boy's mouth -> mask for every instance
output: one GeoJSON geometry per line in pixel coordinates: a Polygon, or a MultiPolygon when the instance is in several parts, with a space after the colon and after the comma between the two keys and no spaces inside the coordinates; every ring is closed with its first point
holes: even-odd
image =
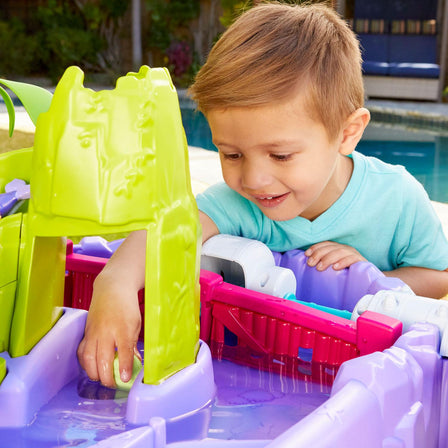
{"type": "Polygon", "coordinates": [[[263,207],[270,208],[271,208],[275,207],[279,205],[286,199],[289,194],[290,193],[283,193],[285,194],[277,195],[266,195],[260,196],[262,195],[253,196],[256,202],[263,207]]]}

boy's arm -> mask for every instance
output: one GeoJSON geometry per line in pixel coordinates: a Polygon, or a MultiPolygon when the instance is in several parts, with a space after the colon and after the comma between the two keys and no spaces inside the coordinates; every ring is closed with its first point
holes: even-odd
{"type": "MultiPolygon", "coordinates": [[[[113,375],[113,363],[116,349],[118,354],[120,377],[124,383],[131,379],[134,353],[137,353],[136,346],[141,327],[141,317],[138,302],[138,291],[144,287],[145,279],[146,244],[146,230],[132,232],[120,246],[95,280],[94,284],[92,300],[87,319],[84,337],[78,348],[78,357],[81,365],[92,380],[98,380],[107,387],[116,387],[113,375]]],[[[219,233],[213,221],[205,213],[199,212],[199,216],[202,227],[202,242],[219,233]]]]}
{"type": "Polygon", "coordinates": [[[202,228],[202,243],[203,243],[213,236],[214,236],[220,233],[215,223],[206,214],[201,211],[199,211],[199,218],[202,228]]]}
{"type": "Polygon", "coordinates": [[[409,285],[416,295],[425,297],[436,298],[436,299],[444,297],[448,294],[448,269],[444,271],[439,271],[431,269],[419,267],[403,267],[390,271],[384,272],[385,276],[399,278],[408,285],[409,285]]]}
{"type": "Polygon", "coordinates": [[[138,292],[144,285],[145,274],[146,230],[132,232],[120,246],[95,280],[92,299],[87,319],[84,336],[78,348],[78,359],[91,380],[98,380],[106,386],[115,388],[115,382],[113,376],[113,364],[116,348],[118,352],[120,377],[125,382],[131,378],[134,354],[141,326],[141,317],[138,302],[138,292]]]}

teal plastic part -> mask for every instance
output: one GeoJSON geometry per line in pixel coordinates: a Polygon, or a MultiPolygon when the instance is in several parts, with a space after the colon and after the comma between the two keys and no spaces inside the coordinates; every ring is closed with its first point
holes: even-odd
{"type": "Polygon", "coordinates": [[[341,310],[321,305],[315,304],[317,303],[302,301],[297,299],[295,295],[293,293],[289,293],[284,297],[285,299],[294,301],[303,305],[309,306],[309,307],[323,311],[327,312],[327,313],[331,314],[350,320],[351,318],[352,313],[347,310],[341,310]]]}
{"type": "Polygon", "coordinates": [[[127,382],[122,381],[120,376],[119,367],[118,356],[115,356],[114,363],[114,379],[118,390],[129,391],[134,383],[137,376],[140,372],[143,366],[140,360],[137,356],[134,356],[132,374],[131,379],[127,382]]]}
{"type": "MultiPolygon", "coordinates": [[[[50,105],[52,98],[51,92],[41,87],[25,83],[10,80],[0,79],[0,83],[8,88],[17,95],[34,124],[36,125],[38,116],[43,112],[47,111],[50,105]]],[[[4,101],[7,106],[10,119],[10,132],[11,136],[14,128],[14,118],[11,126],[11,116],[14,117],[14,111],[12,103],[9,97],[9,109],[6,100],[4,101]],[[12,116],[10,111],[12,105],[12,116]]],[[[4,99],[6,98],[3,93],[7,93],[2,88],[3,94],[0,90],[0,93],[4,99]]]]}

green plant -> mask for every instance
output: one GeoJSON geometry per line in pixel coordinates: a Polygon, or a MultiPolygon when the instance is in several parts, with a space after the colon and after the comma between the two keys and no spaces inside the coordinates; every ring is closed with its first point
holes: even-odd
{"type": "Polygon", "coordinates": [[[183,0],[146,0],[146,4],[150,17],[150,25],[148,29],[147,38],[149,46],[165,51],[173,40],[182,41],[190,37],[188,26],[189,22],[198,17],[200,10],[200,0],[190,0],[186,2],[183,0]]]}
{"type": "Polygon", "coordinates": [[[40,56],[44,64],[53,78],[58,78],[69,65],[78,65],[89,72],[105,72],[112,75],[119,71],[121,61],[120,54],[119,35],[122,25],[122,18],[128,7],[130,1],[116,0],[48,0],[47,5],[39,7],[37,18],[41,30],[38,34],[42,50],[40,56]]]}
{"type": "Polygon", "coordinates": [[[2,76],[7,75],[27,75],[31,73],[35,70],[37,61],[36,54],[38,49],[38,45],[36,41],[33,37],[26,34],[25,25],[19,20],[14,18],[8,22],[0,21],[0,73],[2,76]]]}
{"type": "Polygon", "coordinates": [[[200,10],[200,0],[190,0],[186,2],[183,0],[146,0],[146,4],[150,17],[150,22],[146,36],[146,42],[154,58],[155,65],[164,65],[169,68],[175,84],[182,86],[189,84],[197,68],[197,58],[193,51],[192,36],[189,26],[191,22],[199,16],[200,10]]]}
{"type": "Polygon", "coordinates": [[[220,18],[221,24],[226,27],[230,26],[233,22],[240,14],[246,10],[251,8],[253,6],[253,2],[250,0],[246,1],[236,0],[221,0],[221,4],[223,12],[220,18]]]}
{"type": "MultiPolygon", "coordinates": [[[[231,25],[236,18],[245,11],[251,8],[257,4],[264,2],[260,0],[221,0],[221,4],[223,12],[220,18],[220,21],[226,28],[231,25]]],[[[293,4],[310,3],[326,3],[331,5],[332,1],[330,0],[280,0],[281,3],[293,4]]]]}

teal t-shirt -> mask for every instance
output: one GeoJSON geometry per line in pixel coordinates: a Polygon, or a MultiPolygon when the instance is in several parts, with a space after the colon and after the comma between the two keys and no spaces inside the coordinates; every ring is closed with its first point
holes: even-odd
{"type": "Polygon", "coordinates": [[[401,166],[387,164],[377,159],[354,152],[352,156],[354,164],[352,176],[346,190],[332,206],[312,222],[300,216],[286,221],[275,221],[266,217],[257,206],[231,189],[224,183],[213,185],[197,197],[198,208],[210,217],[217,226],[220,233],[246,237],[264,242],[271,250],[283,252],[294,249],[305,249],[316,243],[324,241],[332,241],[351,246],[358,250],[367,260],[374,264],[381,270],[386,271],[405,266],[417,266],[440,270],[448,269],[448,242],[444,235],[441,224],[422,185],[401,166]]]}

